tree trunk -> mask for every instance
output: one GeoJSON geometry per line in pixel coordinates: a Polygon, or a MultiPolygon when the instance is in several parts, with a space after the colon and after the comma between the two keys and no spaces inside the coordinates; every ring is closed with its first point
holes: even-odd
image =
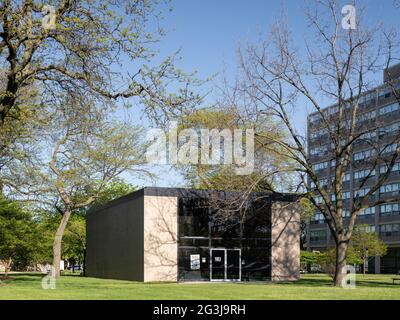
{"type": "Polygon", "coordinates": [[[343,242],[339,241],[339,242],[336,246],[336,255],[335,266],[334,285],[337,286],[342,286],[342,282],[346,274],[345,272],[346,260],[347,251],[348,245],[346,242],[343,242]]]}
{"type": "Polygon", "coordinates": [[[366,256],[364,256],[363,261],[363,278],[365,278],[366,270],[366,268],[368,261],[366,256]]]}
{"type": "Polygon", "coordinates": [[[69,211],[65,211],[58,227],[53,244],[53,259],[54,275],[52,276],[59,277],[60,275],[61,252],[62,250],[62,240],[66,226],[69,220],[71,213],[71,211],[67,210],[69,211]]]}
{"type": "Polygon", "coordinates": [[[0,196],[4,195],[3,194],[3,192],[4,186],[3,181],[0,177],[0,196]]]}
{"type": "Polygon", "coordinates": [[[86,275],[86,248],[84,248],[83,263],[83,267],[82,269],[84,270],[82,270],[84,278],[86,275]]]}

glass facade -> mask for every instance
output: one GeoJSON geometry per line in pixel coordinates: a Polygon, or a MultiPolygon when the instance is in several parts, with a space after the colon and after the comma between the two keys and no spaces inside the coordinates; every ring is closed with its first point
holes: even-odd
{"type": "Polygon", "coordinates": [[[198,195],[186,195],[179,198],[178,219],[178,281],[232,281],[271,280],[271,203],[268,198],[258,197],[249,198],[244,203],[226,195],[218,195],[218,201],[209,196],[202,196],[198,195]]]}

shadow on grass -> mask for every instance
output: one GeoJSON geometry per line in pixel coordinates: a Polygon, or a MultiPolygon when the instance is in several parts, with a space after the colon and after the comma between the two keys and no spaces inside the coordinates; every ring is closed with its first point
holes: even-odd
{"type": "Polygon", "coordinates": [[[8,283],[25,282],[34,282],[38,281],[45,276],[45,274],[37,273],[17,273],[19,274],[11,273],[7,279],[3,279],[3,277],[0,273],[0,279],[1,279],[3,283],[10,284],[8,283]]]}
{"type": "MultiPolygon", "coordinates": [[[[13,273],[9,279],[5,280],[0,283],[2,287],[16,287],[39,288],[42,280],[47,274],[41,273],[13,273]]],[[[99,289],[97,288],[106,289],[114,289],[112,285],[99,281],[95,283],[88,283],[83,280],[86,278],[73,275],[62,275],[61,281],[63,277],[65,279],[59,283],[60,287],[65,289],[72,288],[77,290],[82,289],[99,289]],[[76,278],[78,281],[70,281],[71,278],[76,278]],[[83,281],[79,281],[79,277],[83,281]]]]}
{"type": "MultiPolygon", "coordinates": [[[[116,285],[124,287],[128,287],[138,282],[131,281],[118,281],[118,284],[108,283],[113,279],[104,279],[84,277],[77,273],[66,273],[61,276],[68,281],[62,284],[63,287],[75,287],[96,288],[100,287],[105,288],[115,288],[116,285]],[[71,279],[75,278],[77,281],[70,282],[66,279],[71,279]],[[85,279],[91,279],[96,280],[87,282],[85,279]]],[[[234,283],[241,285],[258,285],[262,286],[275,285],[286,287],[286,286],[295,288],[298,287],[333,287],[332,279],[325,275],[320,274],[303,276],[300,280],[296,281],[272,282],[268,281],[262,282],[246,282],[234,283]]],[[[356,285],[360,287],[369,288],[393,288],[400,289],[400,285],[393,285],[391,279],[396,276],[387,275],[383,276],[377,275],[369,275],[364,278],[360,275],[357,275],[356,285]]],[[[2,282],[3,285],[14,284],[28,284],[40,281],[47,274],[39,273],[28,273],[14,273],[10,274],[11,279],[8,279],[2,282]]],[[[149,283],[139,283],[145,286],[152,285],[163,285],[180,284],[173,282],[151,282],[149,283]]],[[[0,274],[0,278],[4,275],[0,274]]]]}
{"type": "MultiPolygon", "coordinates": [[[[3,279],[3,274],[0,273],[0,280],[4,283],[9,283],[14,282],[12,283],[25,282],[35,282],[40,280],[47,275],[46,273],[34,272],[23,272],[19,273],[12,273],[10,274],[8,279],[3,279]]],[[[64,277],[69,278],[76,278],[80,277],[83,278],[85,277],[79,275],[78,273],[76,274],[69,273],[68,274],[64,274],[60,275],[64,278],[64,277]]]]}
{"type": "Polygon", "coordinates": [[[304,278],[299,279],[301,280],[293,281],[272,281],[268,280],[262,281],[253,281],[231,282],[211,282],[207,281],[197,282],[179,282],[179,284],[203,284],[208,285],[206,284],[219,285],[251,285],[249,286],[258,285],[263,286],[274,285],[291,286],[295,287],[310,286],[318,287],[325,286],[332,286],[332,280],[325,276],[317,275],[316,277],[304,278]]]}
{"type": "Polygon", "coordinates": [[[362,279],[357,279],[356,285],[357,284],[358,286],[367,287],[373,287],[390,288],[394,288],[397,286],[393,285],[391,278],[388,279],[388,281],[383,281],[380,279],[375,280],[373,279],[364,279],[360,278],[362,279]]]}
{"type": "MultiPolygon", "coordinates": [[[[392,278],[396,276],[392,275],[378,275],[368,274],[365,278],[361,275],[357,273],[356,280],[356,285],[361,287],[378,288],[393,288],[394,286],[392,283],[392,278]]],[[[326,276],[320,275],[316,275],[313,277],[307,277],[303,278],[296,283],[300,285],[317,286],[333,286],[333,280],[326,276]]]]}
{"type": "Polygon", "coordinates": [[[324,286],[328,287],[332,286],[332,280],[327,278],[304,278],[297,281],[288,281],[278,282],[277,284],[294,286],[310,286],[319,287],[324,286]]]}
{"type": "MultiPolygon", "coordinates": [[[[291,282],[290,281],[280,282],[275,282],[275,284],[286,286],[290,286],[294,287],[298,286],[321,287],[333,287],[333,280],[329,276],[320,274],[313,275],[303,276],[300,280],[291,282]]],[[[396,276],[392,275],[367,275],[364,279],[361,275],[357,274],[356,282],[356,286],[362,287],[375,288],[393,288],[397,287],[392,283],[392,278],[396,276]]]]}

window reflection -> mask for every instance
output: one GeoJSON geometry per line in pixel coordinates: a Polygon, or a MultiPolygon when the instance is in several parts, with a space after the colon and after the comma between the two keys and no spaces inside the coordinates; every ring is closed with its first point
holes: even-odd
{"type": "Polygon", "coordinates": [[[234,249],[241,249],[236,251],[232,250],[226,252],[226,261],[235,268],[227,267],[226,279],[236,279],[240,271],[242,280],[265,280],[271,278],[271,266],[270,261],[271,247],[271,205],[269,199],[255,196],[238,205],[235,200],[226,196],[217,198],[194,195],[179,198],[178,229],[178,253],[179,277],[180,281],[201,280],[209,281],[212,267],[210,259],[210,250],[215,248],[234,249]],[[192,261],[200,254],[200,268],[195,270],[192,261]]]}

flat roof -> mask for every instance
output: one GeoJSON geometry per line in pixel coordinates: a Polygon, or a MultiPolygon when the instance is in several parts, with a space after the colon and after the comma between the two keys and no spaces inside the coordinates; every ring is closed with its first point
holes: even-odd
{"type": "MultiPolygon", "coordinates": [[[[87,215],[130,201],[144,196],[177,197],[195,197],[206,198],[212,195],[216,196],[220,195],[222,198],[226,196],[233,196],[243,194],[243,192],[237,191],[231,191],[208,189],[177,188],[163,187],[145,187],[131,193],[89,210],[88,209],[87,215]]],[[[299,197],[299,195],[292,193],[261,192],[252,192],[250,195],[258,197],[266,197],[268,201],[295,202],[299,197]]]]}
{"type": "MultiPolygon", "coordinates": [[[[361,93],[361,97],[365,96],[370,93],[381,89],[385,89],[388,88],[387,80],[385,77],[387,77],[397,82],[399,80],[400,82],[400,63],[398,63],[388,67],[383,70],[384,76],[384,80],[383,83],[376,86],[361,93]],[[387,73],[392,70],[395,72],[395,76],[391,78],[387,76],[387,73]]],[[[328,109],[336,107],[339,104],[335,103],[321,108],[322,113],[323,112],[327,111],[328,109]]],[[[307,122],[309,121],[308,118],[316,114],[321,113],[317,110],[312,112],[307,115],[307,122]]],[[[358,98],[357,94],[354,98],[358,98]]],[[[345,102],[348,101],[347,99],[345,102]]]]}

